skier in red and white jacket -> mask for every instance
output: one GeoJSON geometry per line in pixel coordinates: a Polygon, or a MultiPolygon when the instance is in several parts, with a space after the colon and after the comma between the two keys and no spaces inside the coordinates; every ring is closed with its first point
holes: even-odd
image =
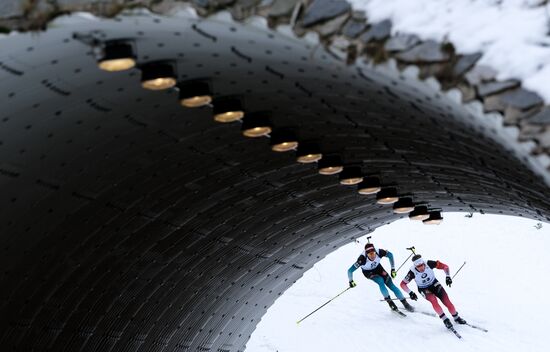
{"type": "Polygon", "coordinates": [[[412,300],[417,300],[418,298],[414,291],[408,288],[407,284],[414,279],[418,287],[418,292],[431,303],[435,311],[442,320],[447,328],[452,328],[452,324],[443,311],[437,300],[438,297],[453,316],[455,322],[459,324],[468,324],[465,320],[461,318],[449,298],[445,290],[435,276],[433,269],[440,269],[444,271],[446,275],[446,284],[450,287],[452,283],[448,266],[442,262],[429,260],[425,263],[420,254],[416,254],[412,257],[413,265],[400,284],[401,288],[408,294],[412,300]]]}

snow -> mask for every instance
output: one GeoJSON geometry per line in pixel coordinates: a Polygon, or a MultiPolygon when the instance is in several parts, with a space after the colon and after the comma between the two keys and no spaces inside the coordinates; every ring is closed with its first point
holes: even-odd
{"type": "MultiPolygon", "coordinates": [[[[439,318],[410,313],[403,319],[389,311],[386,303],[379,301],[382,297],[376,284],[364,278],[359,269],[353,274],[357,285],[297,325],[296,322],[348,287],[347,270],[361,252],[366,239],[342,247],[318,263],[280,297],[261,320],[248,343],[246,351],[259,352],[339,351],[380,350],[402,351],[413,350],[436,351],[445,346],[445,352],[465,351],[534,352],[547,350],[546,323],[550,315],[548,274],[550,263],[547,252],[550,247],[550,225],[545,223],[541,229],[536,228],[537,222],[517,217],[475,214],[471,219],[460,213],[444,213],[444,222],[438,226],[429,226],[403,219],[378,229],[372,235],[375,246],[393,251],[397,268],[409,254],[405,248],[414,245],[425,259],[440,260],[449,265],[452,276],[463,262],[468,262],[456,277],[451,288],[445,288],[458,311],[468,322],[488,328],[488,334],[465,326],[455,326],[464,339],[460,340],[446,330],[439,318]]],[[[421,297],[413,305],[420,310],[433,312],[430,303],[421,297]]],[[[398,285],[412,263],[409,259],[393,281],[398,285]]],[[[444,271],[434,270],[440,282],[445,282],[444,271]]],[[[382,264],[389,272],[390,266],[387,258],[382,258],[382,264]]],[[[409,287],[417,292],[416,285],[410,282],[409,287]]]]}
{"type": "Polygon", "coordinates": [[[411,0],[347,0],[352,4],[354,9],[365,10],[370,22],[377,22],[390,18],[393,23],[392,34],[399,32],[414,34],[425,40],[451,41],[459,53],[470,53],[479,52],[484,53],[478,64],[491,66],[499,72],[497,78],[501,80],[512,78],[521,80],[524,87],[537,93],[545,99],[546,103],[550,103],[550,89],[548,83],[550,79],[550,4],[540,6],[541,0],[411,0]]]}

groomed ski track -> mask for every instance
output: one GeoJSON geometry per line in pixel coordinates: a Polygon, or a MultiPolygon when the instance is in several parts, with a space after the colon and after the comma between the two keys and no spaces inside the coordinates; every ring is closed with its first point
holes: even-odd
{"type": "MultiPolygon", "coordinates": [[[[460,213],[446,214],[445,221],[439,226],[430,227],[412,223],[407,219],[379,229],[372,234],[375,245],[393,251],[397,268],[407,256],[405,247],[415,245],[419,253],[430,259],[439,259],[450,265],[452,275],[466,259],[467,264],[457,276],[452,287],[446,289],[460,314],[470,323],[488,329],[488,333],[466,326],[454,325],[462,339],[458,339],[444,327],[439,318],[406,312],[397,300],[396,305],[408,316],[403,318],[391,312],[385,302],[379,302],[381,296],[376,285],[364,278],[358,270],[353,275],[358,286],[350,290],[296,326],[295,322],[344,288],[347,283],[346,270],[355,259],[366,241],[361,239],[361,244],[351,244],[327,257],[308,272],[276,302],[259,324],[245,350],[257,352],[340,351],[378,350],[383,351],[409,351],[413,350],[457,352],[472,351],[516,351],[537,352],[547,350],[545,327],[550,308],[546,299],[548,287],[545,277],[550,268],[550,260],[545,259],[547,249],[550,244],[550,227],[545,223],[540,231],[535,228],[536,222],[519,218],[475,214],[471,219],[460,213]],[[445,235],[446,244],[434,240],[445,235]],[[520,256],[514,260],[512,253],[520,256]]],[[[430,303],[420,297],[413,305],[422,311],[433,312],[430,303]]],[[[409,266],[408,262],[399,272],[394,282],[398,285],[409,266]]],[[[437,277],[444,283],[444,272],[435,270],[437,277]]],[[[383,258],[382,263],[389,271],[388,258],[383,258]]],[[[413,283],[408,286],[417,291],[413,283]]]]}

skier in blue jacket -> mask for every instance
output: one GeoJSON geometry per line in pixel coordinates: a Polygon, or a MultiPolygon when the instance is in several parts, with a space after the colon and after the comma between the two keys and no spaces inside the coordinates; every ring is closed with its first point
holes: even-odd
{"type": "Polygon", "coordinates": [[[372,243],[365,244],[365,251],[359,256],[357,260],[348,270],[349,285],[353,288],[356,284],[353,279],[353,272],[360,267],[362,270],[364,276],[378,284],[380,291],[392,310],[397,310],[398,308],[392,300],[386,286],[391,289],[407,310],[412,312],[414,309],[406,300],[404,296],[397,286],[393,283],[392,278],[396,278],[396,273],[395,268],[393,254],[387,250],[381,249],[376,249],[372,243]],[[391,277],[382,266],[380,263],[382,257],[386,257],[389,259],[391,267],[391,277]]]}

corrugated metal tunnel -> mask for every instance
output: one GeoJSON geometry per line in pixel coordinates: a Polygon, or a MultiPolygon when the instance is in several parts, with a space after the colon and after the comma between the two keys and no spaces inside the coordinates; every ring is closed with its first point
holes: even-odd
{"type": "Polygon", "coordinates": [[[267,308],[314,263],[344,244],[408,214],[394,213],[392,205],[376,203],[376,196],[358,194],[357,186],[341,185],[338,175],[319,175],[316,164],[297,163],[295,151],[273,152],[268,137],[247,138],[240,129],[255,116],[270,116],[271,137],[283,128],[295,132],[299,146],[317,145],[324,156],[336,155],[344,166],[360,167],[362,176],[378,177],[382,186],[394,188],[400,196],[435,210],[512,214],[548,222],[550,214],[549,187],[498,128],[490,128],[462,106],[419,81],[359,63],[350,66],[308,41],[249,24],[187,18],[169,18],[143,14],[108,20],[88,20],[2,39],[0,58],[0,288],[0,345],[11,351],[241,351],[267,308]],[[162,61],[174,69],[178,83],[200,79],[209,84],[214,98],[239,97],[246,115],[242,122],[216,123],[211,105],[194,108],[181,107],[176,89],[154,91],[142,88],[140,80],[146,64],[162,61]],[[99,70],[93,43],[129,39],[139,67],[117,72],[99,70]]]}

